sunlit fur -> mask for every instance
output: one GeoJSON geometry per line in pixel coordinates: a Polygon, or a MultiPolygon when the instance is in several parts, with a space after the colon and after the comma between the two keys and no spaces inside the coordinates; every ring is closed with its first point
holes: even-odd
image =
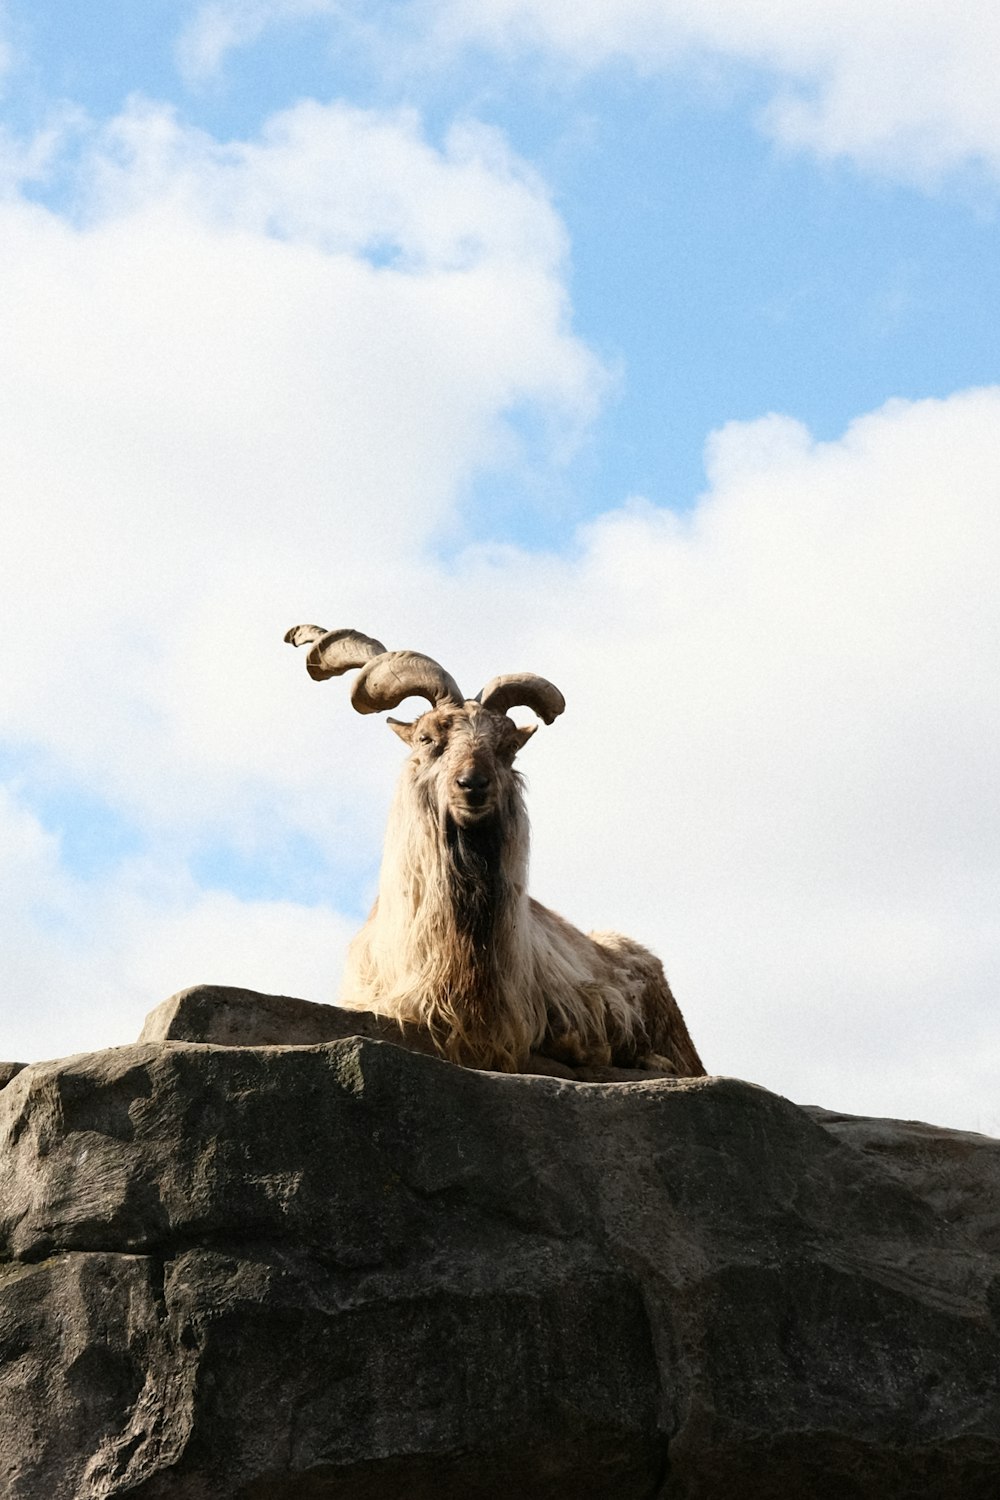
{"type": "Polygon", "coordinates": [[[389,816],[377,902],[350,949],[341,1005],[375,1011],[428,1028],[442,1054],[467,1066],[511,1072],[523,1069],[534,1052],[577,1066],[612,1064],[696,1075],[704,1071],[658,961],[650,951],[615,933],[587,936],[527,896],[529,829],[520,775],[513,767],[514,757],[533,732],[474,702],[431,709],[410,726],[390,722],[411,748],[389,816]]]}

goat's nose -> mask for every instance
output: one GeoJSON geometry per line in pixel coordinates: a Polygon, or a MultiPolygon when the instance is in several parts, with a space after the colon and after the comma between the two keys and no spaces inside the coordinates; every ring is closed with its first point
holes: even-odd
{"type": "Polygon", "coordinates": [[[484,793],[489,787],[491,778],[480,770],[470,769],[459,774],[457,778],[457,784],[462,790],[473,793],[484,793]]]}

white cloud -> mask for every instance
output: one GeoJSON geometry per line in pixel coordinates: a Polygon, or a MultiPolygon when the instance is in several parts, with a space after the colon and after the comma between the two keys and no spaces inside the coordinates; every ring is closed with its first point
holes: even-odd
{"type": "Polygon", "coordinates": [[[113,882],[90,882],[70,877],[61,866],[59,844],[6,790],[0,787],[0,845],[5,851],[0,873],[3,991],[0,1000],[0,1055],[9,1061],[61,1056],[136,1039],[146,1013],[169,994],[194,983],[216,982],[276,993],[291,993],[330,1004],[335,997],[349,925],[327,905],[304,907],[285,901],[241,901],[226,892],[198,890],[182,866],[134,863],[119,868],[113,882]]]}
{"type": "Polygon", "coordinates": [[[763,127],[781,143],[829,157],[846,156],[868,167],[926,182],[971,163],[983,165],[993,177],[1000,171],[1000,94],[995,85],[995,59],[1000,48],[1000,14],[993,0],[967,0],[958,6],[940,0],[750,0],[411,0],[406,4],[373,8],[356,0],[216,0],[199,8],[177,45],[181,68],[191,80],[204,80],[217,71],[230,51],[256,43],[268,29],[310,17],[327,17],[337,46],[380,46],[382,66],[397,71],[404,56],[411,71],[453,63],[456,51],[471,43],[510,57],[530,50],[551,53],[584,70],[622,59],[644,74],[685,72],[712,78],[719,59],[748,64],[773,78],[772,97],[760,116],[763,127]]]}
{"type": "Polygon", "coordinates": [[[258,140],[221,143],[203,131],[181,126],[168,108],[136,99],[127,112],[109,122],[86,162],[84,216],[99,225],[154,212],[168,229],[211,228],[309,247],[326,255],[373,256],[376,265],[411,272],[453,273],[505,266],[550,276],[561,269],[567,249],[565,231],[550,206],[544,181],[513,153],[499,131],[472,121],[453,126],[440,150],[427,143],[414,110],[379,112],[307,100],[266,120],[258,140]]]}
{"type": "Polygon", "coordinates": [[[623,57],[646,73],[706,54],[745,60],[776,75],[776,92],[765,117],[769,130],[786,143],[808,147],[824,156],[847,155],[869,165],[917,176],[932,175],[979,158],[995,173],[1000,167],[1000,97],[995,82],[995,60],[1000,44],[1000,13],[992,0],[969,0],[958,7],[943,0],[775,0],[508,0],[422,0],[418,7],[430,27],[450,43],[473,41],[506,50],[528,47],[553,49],[585,68],[623,57]]]}
{"type": "Polygon", "coordinates": [[[216,74],[230,51],[253,44],[272,27],[323,15],[336,17],[341,9],[336,0],[212,0],[199,7],[179,37],[176,50],[178,62],[184,75],[193,81],[201,82],[216,74]]]}
{"type": "Polygon", "coordinates": [[[984,390],[937,402],[895,403],[856,422],[838,443],[815,444],[798,424],[773,417],[724,429],[710,443],[711,488],[688,519],[637,502],[589,527],[579,559],[483,558],[455,587],[456,639],[497,640],[487,671],[527,665],[556,677],[570,702],[567,716],[525,751],[535,825],[534,891],[582,925],[618,926],[649,941],[662,954],[710,1067],[755,1079],[792,1097],[870,1113],[900,1113],[1000,1131],[994,1072],[1000,1041],[997,1006],[1000,810],[995,793],[1000,722],[1000,602],[995,583],[1000,563],[1000,390],[984,390]],[[490,609],[475,623],[476,600],[518,599],[514,630],[490,609]]]}
{"type": "MultiPolygon", "coordinates": [[[[46,743],[70,770],[148,818],[242,819],[227,790],[237,769],[257,777],[287,765],[287,744],[273,729],[296,701],[280,634],[331,599],[350,611],[397,594],[426,538],[454,521],[456,496],[469,475],[511,442],[504,415],[526,402],[571,428],[589,419],[604,378],[595,360],[570,331],[562,275],[563,233],[541,187],[492,133],[467,127],[435,151],[410,117],[304,105],[274,120],[259,142],[223,146],[177,125],[170,114],[138,106],[98,140],[86,163],[77,224],[17,198],[0,205],[0,274],[7,293],[0,317],[0,457],[3,491],[17,501],[3,509],[4,611],[11,623],[0,639],[7,737],[46,743]]],[[[297,771],[303,808],[314,803],[315,767],[297,771]]]]}
{"type": "Polygon", "coordinates": [[[1000,94],[995,85],[995,58],[1000,48],[1000,14],[993,0],[967,0],[959,6],[936,0],[766,0],[468,0],[409,0],[408,4],[374,8],[354,0],[216,0],[201,7],[182,34],[176,54],[187,78],[202,81],[218,71],[229,51],[254,44],[268,29],[311,17],[327,17],[337,46],[379,47],[383,66],[396,71],[405,56],[411,71],[453,63],[456,51],[471,43],[509,57],[529,51],[551,53],[584,70],[622,59],[644,74],[683,72],[713,80],[719,59],[748,64],[773,78],[771,98],[759,116],[764,129],[782,143],[829,158],[845,156],[871,168],[930,184],[956,168],[979,163],[994,177],[1000,170],[1000,94]]]}

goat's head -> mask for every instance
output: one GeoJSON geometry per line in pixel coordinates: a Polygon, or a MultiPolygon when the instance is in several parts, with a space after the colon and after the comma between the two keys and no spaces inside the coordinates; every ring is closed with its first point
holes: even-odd
{"type": "Polygon", "coordinates": [[[355,708],[365,714],[387,711],[411,696],[425,697],[432,707],[409,724],[389,718],[389,724],[410,748],[410,772],[428,806],[463,828],[485,823],[502,812],[509,789],[514,785],[513,760],[538,726],[519,727],[506,715],[509,708],[525,705],[547,724],[563,711],[566,703],[558,689],[544,679],[529,673],[508,674],[492,679],[475,699],[466,700],[452,677],[436,661],[415,652],[387,650],[380,642],[352,630],[324,631],[320,626],[293,626],[285,638],[291,645],[310,645],[306,663],[310,676],[319,681],[361,667],[350,697],[355,708]]]}
{"type": "Polygon", "coordinates": [[[449,817],[461,828],[487,822],[503,810],[515,756],[530,737],[536,726],[519,727],[509,718],[471,701],[432,708],[411,724],[389,719],[390,726],[411,748],[409,773],[420,790],[425,806],[449,817]]]}

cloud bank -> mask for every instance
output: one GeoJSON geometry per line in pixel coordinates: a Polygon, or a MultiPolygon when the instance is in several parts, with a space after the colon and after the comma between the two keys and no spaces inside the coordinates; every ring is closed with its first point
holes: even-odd
{"type": "Polygon", "coordinates": [[[274,987],[332,996],[346,929],[322,884],[301,909],[200,888],[191,863],[287,869],[289,837],[352,884],[355,912],[377,851],[379,755],[356,751],[323,702],[304,697],[283,629],[324,609],[374,611],[387,628],[435,615],[419,601],[424,548],[459,525],[459,496],[481,464],[518,450],[511,415],[528,404],[562,441],[588,422],[606,379],[598,362],[571,331],[563,275],[565,236],[542,185],[494,132],[470,125],[431,145],[414,115],[305,104],[272,119],[256,140],[224,143],[181,125],[169,110],[139,101],[84,142],[72,213],[55,213],[12,187],[0,203],[0,479],[2,733],[9,882],[0,945],[5,955],[3,1051],[31,1055],[123,1040],[155,997],[212,969],[274,987]],[[96,876],[74,871],[72,810],[82,796],[141,853],[96,876]],[[321,938],[305,968],[282,961],[309,933],[321,938]]]}
{"type": "Polygon", "coordinates": [[[553,51],[585,68],[624,58],[646,74],[701,53],[749,63],[775,76],[775,90],[763,120],[779,141],[829,157],[847,156],[867,165],[916,177],[932,177],[971,160],[981,160],[994,175],[1000,167],[1000,103],[992,61],[1000,44],[1000,16],[989,0],[973,0],[958,8],[936,0],[914,5],[895,0],[774,0],[765,6],[750,0],[537,0],[435,0],[420,6],[430,25],[454,43],[469,41],[506,51],[532,47],[553,51]]]}
{"type": "Polygon", "coordinates": [[[307,17],[330,17],[331,47],[366,46],[396,58],[406,49],[416,70],[455,65],[463,49],[472,46],[508,59],[541,53],[584,71],[622,60],[647,76],[663,73],[671,83],[692,68],[716,83],[720,63],[748,66],[770,80],[770,98],[760,116],[761,127],[783,145],[929,184],[957,169],[977,165],[994,179],[1000,171],[1000,95],[996,89],[994,60],[1000,47],[1000,15],[991,0],[970,0],[958,7],[941,0],[811,0],[769,0],[572,0],[414,0],[393,7],[324,0],[259,0],[247,5],[215,0],[197,10],[180,37],[177,54],[187,77],[202,81],[218,71],[231,51],[255,44],[268,29],[307,17]]]}
{"type": "MultiPolygon", "coordinates": [[[[46,744],[66,768],[144,817],[173,816],[181,802],[202,818],[237,764],[259,762],[276,707],[263,708],[257,676],[287,613],[313,612],[322,599],[391,596],[428,540],[456,524],[458,495],[476,468],[517,445],[507,417],[525,403],[542,412],[562,436],[589,419],[605,379],[598,363],[569,329],[561,228],[540,186],[489,130],[456,130],[441,151],[424,141],[414,118],[308,104],[274,120],[258,143],[223,146],[178,125],[169,113],[140,107],[108,127],[85,162],[75,223],[21,198],[0,204],[0,274],[9,294],[4,303],[0,406],[5,493],[17,498],[3,516],[7,611],[25,626],[0,640],[8,737],[46,744]],[[67,623],[86,649],[42,652],[37,670],[25,670],[26,625],[44,618],[67,623]],[[242,739],[254,705],[262,715],[252,747],[242,739]]],[[[286,751],[275,743],[272,770],[286,751]]]]}

